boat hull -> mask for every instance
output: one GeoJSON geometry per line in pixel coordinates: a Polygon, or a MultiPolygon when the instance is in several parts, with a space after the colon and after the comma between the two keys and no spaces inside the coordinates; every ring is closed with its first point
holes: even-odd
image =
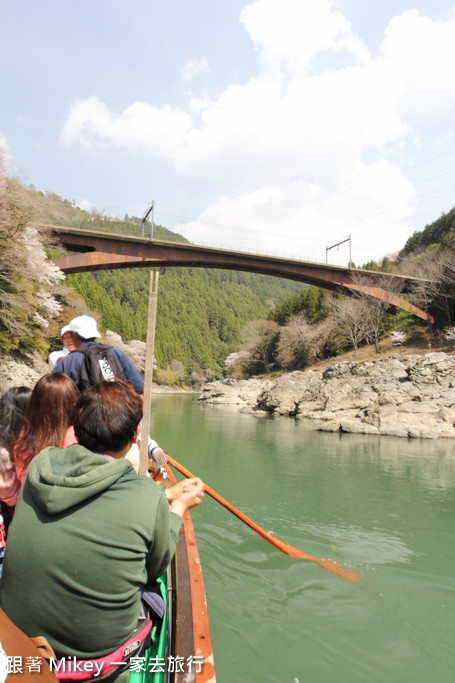
{"type": "MultiPolygon", "coordinates": [[[[207,605],[200,559],[195,533],[190,514],[185,512],[174,559],[170,569],[170,612],[172,616],[170,643],[168,645],[175,670],[169,679],[169,683],[206,683],[216,681],[207,605]]],[[[167,473],[172,486],[176,482],[175,477],[168,466],[167,473]]]]}

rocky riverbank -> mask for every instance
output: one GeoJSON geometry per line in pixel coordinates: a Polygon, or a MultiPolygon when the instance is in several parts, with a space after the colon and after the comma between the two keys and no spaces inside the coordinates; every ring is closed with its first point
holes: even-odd
{"type": "MultiPolygon", "coordinates": [[[[20,386],[26,386],[33,388],[40,377],[48,372],[48,365],[42,358],[37,355],[23,356],[20,360],[6,355],[0,357],[0,396],[10,388],[20,386]]],[[[194,389],[186,387],[169,387],[152,383],[152,393],[195,393],[194,389]]]]}
{"type": "Polygon", "coordinates": [[[35,385],[39,378],[49,370],[47,364],[38,355],[23,356],[20,360],[7,356],[0,356],[0,394],[2,394],[10,388],[20,386],[27,386],[31,388],[35,385]]]}
{"type": "Polygon", "coordinates": [[[316,420],[318,430],[326,431],[422,438],[455,437],[455,357],[439,351],[422,355],[396,355],[391,357],[363,362],[346,361],[334,363],[323,370],[296,371],[282,376],[275,380],[265,379],[235,380],[229,379],[212,382],[204,387],[199,399],[200,403],[235,404],[243,411],[316,420]]]}

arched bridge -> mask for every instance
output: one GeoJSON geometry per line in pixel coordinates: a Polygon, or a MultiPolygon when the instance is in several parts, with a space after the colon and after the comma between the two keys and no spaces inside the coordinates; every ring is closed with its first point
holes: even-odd
{"type": "Polygon", "coordinates": [[[409,277],[384,273],[380,273],[381,285],[377,287],[373,279],[379,277],[376,272],[243,252],[176,242],[169,242],[144,238],[56,226],[45,226],[52,229],[55,237],[66,250],[78,253],[51,259],[64,273],[73,273],[122,268],[176,266],[216,268],[266,274],[298,281],[352,296],[356,290],[388,302],[390,306],[404,309],[424,320],[428,319],[427,314],[400,297],[390,293],[395,291],[406,292],[417,279],[409,277]],[[387,285],[390,281],[390,292],[387,285]]]}

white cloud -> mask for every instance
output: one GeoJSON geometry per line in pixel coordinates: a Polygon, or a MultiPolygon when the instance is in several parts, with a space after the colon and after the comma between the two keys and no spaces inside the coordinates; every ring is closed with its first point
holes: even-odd
{"type": "Polygon", "coordinates": [[[97,207],[87,199],[84,199],[79,202],[75,205],[78,207],[82,210],[88,212],[97,211],[97,207]]]}
{"type": "Polygon", "coordinates": [[[86,148],[93,148],[114,145],[114,146],[136,148],[167,158],[173,158],[177,150],[183,145],[186,133],[190,130],[192,121],[190,115],[165,105],[160,108],[141,102],[136,102],[127,108],[120,114],[111,113],[108,106],[93,96],[84,100],[79,100],[74,103],[59,140],[65,145],[78,144],[86,148]]]}
{"type": "Polygon", "coordinates": [[[188,82],[192,80],[198,76],[202,74],[209,74],[210,72],[207,59],[198,59],[194,58],[196,59],[189,60],[185,65],[182,71],[182,76],[185,81],[188,82]]]}
{"type": "MultiPolygon", "coordinates": [[[[240,17],[259,53],[260,70],[245,83],[229,85],[215,100],[206,95],[190,100],[190,111],[198,113],[198,126],[189,114],[168,105],[158,108],[138,101],[119,114],[112,113],[106,104],[93,97],[74,103],[62,134],[62,143],[92,147],[107,145],[138,148],[172,161],[182,178],[209,179],[215,189],[212,201],[195,225],[181,226],[181,231],[195,241],[211,235],[208,241],[246,244],[248,231],[229,232],[223,225],[255,228],[253,243],[269,244],[279,252],[280,241],[292,245],[293,254],[320,256],[326,242],[338,238],[341,232],[351,233],[361,242],[368,245],[363,256],[352,258],[362,262],[400,248],[411,230],[407,220],[416,199],[414,189],[392,161],[420,139],[419,123],[439,112],[448,112],[455,104],[455,21],[434,21],[412,10],[390,20],[379,54],[371,55],[332,0],[258,0],[246,6],[240,17]]],[[[194,60],[184,67],[188,78],[209,68],[203,60],[194,60]]]]}
{"type": "Polygon", "coordinates": [[[400,85],[399,107],[402,114],[432,114],[455,104],[455,11],[450,21],[434,21],[421,15],[414,9],[392,19],[386,30],[386,36],[381,48],[384,66],[393,82],[400,85]]]}
{"type": "Polygon", "coordinates": [[[266,69],[275,68],[279,64],[290,74],[301,77],[306,75],[315,56],[327,50],[345,51],[357,61],[364,62],[369,60],[369,53],[365,44],[352,32],[350,24],[341,12],[334,9],[335,2],[331,0],[308,1],[304,0],[257,0],[244,8],[241,14],[241,19],[256,47],[260,50],[262,64],[266,69]]]}
{"type": "MultiPolygon", "coordinates": [[[[404,243],[409,233],[408,213],[416,197],[412,184],[405,180],[398,170],[385,162],[381,161],[364,168],[358,168],[336,194],[301,179],[269,186],[235,196],[223,196],[215,202],[197,220],[172,228],[197,243],[205,243],[226,247],[325,261],[325,246],[348,235],[352,236],[352,258],[359,264],[369,261],[371,254],[386,254],[404,243]],[[389,201],[377,193],[378,186],[382,188],[389,201]]],[[[329,262],[347,265],[348,254],[347,249],[330,253],[329,262]]]]}

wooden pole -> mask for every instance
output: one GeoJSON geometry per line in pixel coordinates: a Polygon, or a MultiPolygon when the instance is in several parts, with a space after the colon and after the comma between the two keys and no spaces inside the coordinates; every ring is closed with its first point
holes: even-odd
{"type": "Polygon", "coordinates": [[[139,474],[145,475],[147,473],[148,455],[148,438],[150,431],[151,393],[153,377],[154,348],[158,286],[159,272],[155,271],[155,288],[153,285],[153,271],[150,272],[150,283],[148,313],[146,344],[145,370],[144,377],[143,416],[141,434],[139,474]]]}

